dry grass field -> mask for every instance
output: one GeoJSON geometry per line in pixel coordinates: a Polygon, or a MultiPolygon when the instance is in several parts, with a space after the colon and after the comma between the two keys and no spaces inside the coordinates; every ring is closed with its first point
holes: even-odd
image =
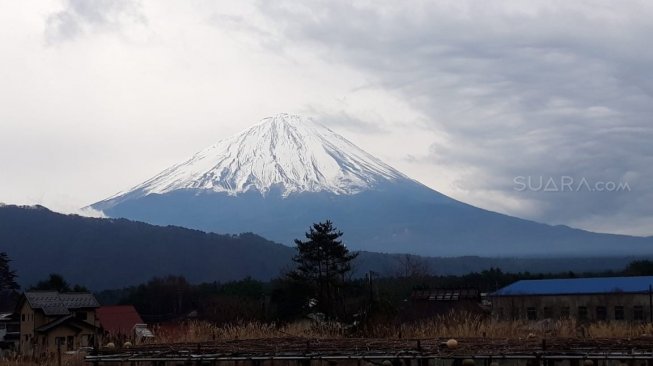
{"type": "MultiPolygon", "coordinates": [[[[500,321],[464,313],[453,313],[446,316],[442,316],[409,324],[380,324],[367,329],[352,330],[344,328],[336,323],[327,323],[319,324],[307,321],[281,325],[253,322],[221,326],[216,326],[208,322],[194,321],[168,326],[152,327],[156,336],[155,343],[179,343],[202,342],[217,340],[278,338],[297,337],[320,339],[332,339],[352,337],[420,339],[439,338],[465,338],[518,339],[545,338],[551,337],[589,339],[621,338],[622,339],[653,334],[653,327],[649,324],[605,323],[581,324],[574,320],[545,320],[538,322],[510,321],[500,321]]],[[[36,361],[21,359],[0,360],[2,366],[57,366],[57,359],[51,359],[36,361]]],[[[82,355],[63,355],[62,366],[84,366],[82,355]]]]}
{"type": "Polygon", "coordinates": [[[472,337],[503,338],[553,337],[574,338],[627,338],[653,334],[653,327],[649,324],[631,323],[602,323],[582,324],[572,319],[562,320],[545,320],[538,322],[514,321],[499,321],[475,315],[463,313],[456,313],[407,324],[380,324],[369,328],[353,331],[334,323],[317,324],[309,321],[280,325],[253,322],[223,326],[217,326],[201,321],[185,323],[173,328],[154,328],[157,337],[156,342],[164,343],[187,342],[199,342],[215,340],[271,338],[282,338],[291,336],[313,338],[342,338],[352,336],[374,338],[436,338],[441,337],[464,338],[472,337]]]}

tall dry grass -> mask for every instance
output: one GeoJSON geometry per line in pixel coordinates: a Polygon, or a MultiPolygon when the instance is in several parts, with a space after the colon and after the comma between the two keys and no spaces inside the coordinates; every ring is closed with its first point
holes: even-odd
{"type": "Polygon", "coordinates": [[[407,338],[468,337],[508,338],[545,337],[586,338],[626,338],[653,334],[653,328],[650,324],[619,322],[582,323],[572,319],[566,319],[554,320],[548,319],[536,322],[522,321],[500,321],[490,318],[477,315],[461,313],[452,313],[445,316],[440,316],[414,323],[395,326],[383,325],[372,328],[370,334],[376,337],[390,337],[397,334],[407,338]]]}
{"type": "Polygon", "coordinates": [[[356,329],[348,328],[336,323],[319,323],[304,321],[281,325],[270,323],[249,322],[223,326],[217,326],[207,322],[197,321],[185,323],[173,328],[155,328],[156,343],[199,342],[218,340],[276,338],[287,337],[324,338],[362,337],[379,338],[427,338],[450,337],[462,338],[470,337],[506,338],[549,337],[584,338],[627,338],[653,334],[653,327],[649,324],[615,322],[584,324],[573,319],[557,320],[543,320],[538,322],[516,321],[500,321],[478,315],[463,313],[452,313],[411,323],[398,324],[387,323],[356,329]]]}
{"type": "MultiPolygon", "coordinates": [[[[11,357],[9,358],[0,359],[0,365],[5,366],[58,366],[58,360],[55,358],[50,358],[34,360],[29,358],[23,357],[11,357]]],[[[83,355],[62,355],[61,366],[84,366],[85,364],[83,355]]]]}
{"type": "Polygon", "coordinates": [[[303,321],[282,325],[278,325],[274,323],[246,322],[222,326],[217,326],[208,322],[200,321],[185,322],[173,327],[154,327],[153,330],[156,336],[155,343],[175,343],[202,342],[220,340],[250,339],[298,337],[317,338],[342,338],[347,336],[345,329],[338,323],[331,323],[319,324],[307,321],[303,321]]]}

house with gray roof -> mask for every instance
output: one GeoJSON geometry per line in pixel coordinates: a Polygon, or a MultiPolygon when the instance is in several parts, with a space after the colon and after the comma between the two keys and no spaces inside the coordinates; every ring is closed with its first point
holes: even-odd
{"type": "Polygon", "coordinates": [[[59,348],[63,352],[76,350],[82,347],[93,346],[99,333],[98,323],[96,317],[95,311],[100,305],[94,296],[89,293],[62,293],[51,291],[31,291],[23,294],[19,300],[16,310],[20,320],[20,350],[23,355],[34,356],[41,356],[55,354],[59,348]]]}

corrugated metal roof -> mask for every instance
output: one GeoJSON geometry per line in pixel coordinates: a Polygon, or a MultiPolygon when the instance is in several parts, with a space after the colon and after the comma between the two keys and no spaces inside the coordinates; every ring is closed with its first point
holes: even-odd
{"type": "Polygon", "coordinates": [[[612,277],[590,278],[557,279],[535,280],[521,280],[499,290],[492,294],[492,296],[513,296],[538,295],[590,294],[621,293],[644,293],[649,291],[649,286],[653,285],[653,276],[642,276],[638,277],[612,277]]]}
{"type": "Polygon", "coordinates": [[[67,315],[70,313],[69,309],[94,308],[99,307],[99,304],[93,295],[89,293],[60,293],[52,291],[36,291],[34,292],[25,292],[25,298],[33,309],[41,309],[47,316],[62,315],[67,315]]]}
{"type": "Polygon", "coordinates": [[[472,299],[479,299],[479,294],[478,290],[474,289],[432,289],[430,290],[416,290],[412,292],[411,297],[412,300],[432,301],[454,301],[472,299]]]}

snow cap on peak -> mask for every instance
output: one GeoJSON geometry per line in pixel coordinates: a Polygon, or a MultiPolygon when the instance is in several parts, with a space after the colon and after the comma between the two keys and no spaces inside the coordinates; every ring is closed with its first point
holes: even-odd
{"type": "Polygon", "coordinates": [[[182,189],[206,190],[234,195],[253,190],[266,194],[274,187],[279,188],[284,196],[304,192],[330,192],[336,194],[355,194],[372,188],[384,182],[407,178],[401,173],[367,153],[333,131],[309,118],[291,114],[282,113],[265,118],[255,125],[236,135],[220,141],[196,154],[188,160],[172,167],[126,193],[114,196],[111,200],[120,200],[120,196],[142,196],[154,193],[160,194],[182,189]]]}
{"type": "Polygon", "coordinates": [[[295,114],[280,113],[273,116],[264,118],[258,123],[248,129],[253,129],[260,126],[269,125],[270,128],[282,128],[286,127],[291,128],[308,128],[328,130],[333,133],[329,128],[313,120],[312,118],[295,114]]]}
{"type": "Polygon", "coordinates": [[[264,118],[259,124],[272,123],[280,123],[295,124],[308,123],[312,123],[312,119],[300,115],[284,113],[280,113],[273,116],[264,118]]]}

